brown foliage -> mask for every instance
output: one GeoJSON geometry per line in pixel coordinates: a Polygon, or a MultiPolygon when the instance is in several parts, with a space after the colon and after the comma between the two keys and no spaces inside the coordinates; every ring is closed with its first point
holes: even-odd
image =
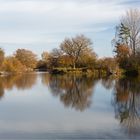
{"type": "Polygon", "coordinates": [[[0,47],[0,67],[1,67],[4,60],[4,52],[0,47]]]}
{"type": "Polygon", "coordinates": [[[21,72],[25,71],[25,66],[21,64],[21,63],[17,58],[13,57],[9,57],[5,58],[5,59],[3,63],[2,69],[7,72],[21,72]]]}
{"type": "Polygon", "coordinates": [[[31,68],[32,69],[36,67],[37,61],[36,55],[31,51],[24,49],[18,49],[15,54],[15,57],[25,66],[27,67],[25,68],[31,68]]]}
{"type": "Polygon", "coordinates": [[[122,44],[117,46],[116,47],[116,51],[115,49],[116,56],[117,58],[121,58],[120,59],[125,57],[126,58],[127,56],[127,59],[130,55],[130,48],[126,45],[122,44]]]}
{"type": "Polygon", "coordinates": [[[86,59],[85,55],[86,57],[88,53],[93,52],[93,50],[91,48],[92,44],[91,40],[83,35],[79,35],[81,36],[77,36],[74,38],[68,38],[63,41],[60,46],[60,48],[64,54],[68,55],[71,59],[72,57],[73,68],[77,67],[76,66],[76,62],[77,64],[79,60],[82,59],[83,55],[86,59]]]}

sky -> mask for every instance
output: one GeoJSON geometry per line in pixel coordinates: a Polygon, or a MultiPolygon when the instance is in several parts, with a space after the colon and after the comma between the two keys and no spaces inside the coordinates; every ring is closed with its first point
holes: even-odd
{"type": "Polygon", "coordinates": [[[22,48],[26,49],[31,50],[35,53],[40,57],[43,51],[50,51],[54,48],[58,48],[60,44],[65,38],[69,38],[74,37],[78,35],[84,34],[86,37],[90,38],[93,43],[93,48],[99,57],[113,56],[113,48],[111,45],[111,40],[114,38],[116,25],[120,22],[121,16],[125,14],[126,10],[133,8],[140,8],[140,0],[0,0],[0,48],[4,49],[6,55],[12,55],[18,48],[22,48]]]}

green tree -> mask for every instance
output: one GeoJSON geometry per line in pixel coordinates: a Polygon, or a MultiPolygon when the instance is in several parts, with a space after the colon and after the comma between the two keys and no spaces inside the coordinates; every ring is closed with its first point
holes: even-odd
{"type": "Polygon", "coordinates": [[[116,27],[116,35],[118,36],[117,45],[123,44],[124,45],[129,45],[130,39],[130,29],[127,27],[122,23],[120,25],[116,27]]]}

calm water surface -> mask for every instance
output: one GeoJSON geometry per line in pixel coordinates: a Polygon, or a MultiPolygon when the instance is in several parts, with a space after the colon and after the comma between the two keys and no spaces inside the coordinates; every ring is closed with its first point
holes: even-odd
{"type": "Polygon", "coordinates": [[[19,75],[3,77],[0,77],[0,139],[69,139],[136,139],[140,139],[140,79],[122,79],[118,80],[108,79],[100,79],[92,77],[68,75],[60,76],[53,76],[46,73],[31,73],[29,74],[19,75]]]}

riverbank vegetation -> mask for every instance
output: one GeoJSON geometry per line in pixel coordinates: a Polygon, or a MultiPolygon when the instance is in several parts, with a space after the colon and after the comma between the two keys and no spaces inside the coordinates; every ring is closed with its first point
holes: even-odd
{"type": "Polygon", "coordinates": [[[32,51],[24,49],[19,49],[11,56],[5,56],[4,50],[0,49],[0,74],[7,73],[18,73],[38,70],[41,71],[47,71],[51,73],[58,74],[70,73],[83,74],[89,74],[99,76],[117,75],[121,75],[122,73],[126,75],[131,75],[136,76],[140,74],[140,13],[137,9],[133,9],[126,12],[120,21],[120,24],[116,28],[116,32],[115,37],[112,41],[114,48],[115,56],[111,58],[110,57],[102,58],[98,58],[97,54],[93,51],[93,44],[90,39],[83,35],[78,35],[74,37],[70,38],[65,38],[59,46],[55,48],[50,52],[44,51],[41,56],[41,60],[38,60],[37,55],[32,52],[32,51]]]}

